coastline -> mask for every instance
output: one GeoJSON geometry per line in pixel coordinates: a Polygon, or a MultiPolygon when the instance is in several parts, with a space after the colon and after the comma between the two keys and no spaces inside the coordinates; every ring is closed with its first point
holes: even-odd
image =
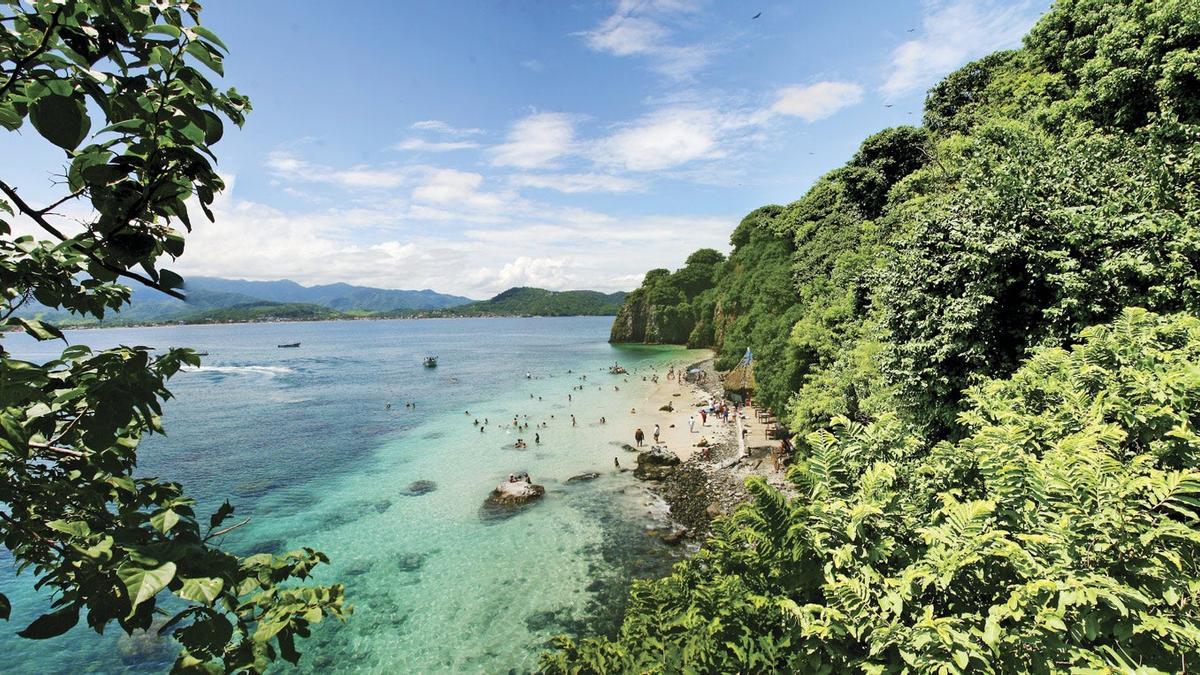
{"type": "Polygon", "coordinates": [[[658,479],[644,479],[647,489],[666,503],[673,528],[667,538],[688,540],[691,548],[696,549],[706,538],[713,518],[731,513],[750,498],[744,486],[745,479],[756,474],[786,492],[791,490],[783,471],[775,472],[771,452],[779,443],[768,436],[768,426],[758,421],[755,408],[744,406],[741,427],[745,429],[745,455],[737,438],[739,425],[732,414],[728,424],[711,417],[702,422],[697,410],[710,402],[724,400],[724,389],[720,375],[714,368],[715,354],[708,350],[709,356],[701,361],[681,365],[685,371],[698,368],[706,374],[700,383],[666,379],[665,373],[658,373],[659,379],[644,395],[628,397],[632,408],[638,412],[630,417],[646,436],[641,452],[656,445],[674,454],[681,461],[658,479]],[[652,433],[656,422],[662,431],[659,444],[654,443],[652,433]],[[689,416],[695,419],[695,431],[689,429],[689,416]],[[707,441],[707,453],[699,444],[707,441]],[[661,410],[668,405],[674,410],[661,410]]]}

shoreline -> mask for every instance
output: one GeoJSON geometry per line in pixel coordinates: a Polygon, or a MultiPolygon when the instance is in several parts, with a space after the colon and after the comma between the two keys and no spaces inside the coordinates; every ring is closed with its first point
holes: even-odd
{"type": "Polygon", "coordinates": [[[775,472],[771,452],[780,442],[768,437],[766,424],[759,422],[754,407],[743,407],[742,427],[746,430],[744,456],[737,440],[738,423],[732,415],[728,424],[711,417],[704,423],[696,411],[711,400],[724,400],[724,389],[720,374],[714,368],[715,353],[706,349],[708,358],[682,366],[685,372],[698,367],[706,373],[704,382],[692,383],[666,379],[665,372],[641,398],[630,397],[631,404],[637,409],[636,421],[647,437],[638,455],[656,445],[669,451],[680,459],[680,463],[666,471],[661,480],[643,479],[646,489],[666,502],[675,540],[686,537],[694,551],[706,539],[713,519],[731,513],[750,498],[744,486],[745,479],[752,475],[760,476],[776,487],[789,493],[793,488],[785,481],[784,471],[775,472]],[[654,444],[652,433],[655,422],[661,427],[660,443],[654,444]],[[708,442],[708,453],[703,453],[698,445],[702,438],[708,442]],[[695,431],[689,430],[688,419],[695,416],[695,431]],[[674,410],[660,410],[668,405],[674,410]]]}
{"type": "MultiPolygon", "coordinates": [[[[278,318],[259,320],[233,321],[167,322],[117,324],[53,324],[63,331],[110,329],[153,328],[166,328],[186,326],[222,326],[268,324],[315,323],[325,323],[367,321],[386,321],[487,319],[516,318],[550,319],[602,317],[610,318],[616,315],[590,314],[562,315],[485,314],[472,315],[442,316],[374,316],[304,319],[288,319],[278,318]]],[[[18,327],[2,331],[4,333],[24,333],[25,331],[18,327]]]]}

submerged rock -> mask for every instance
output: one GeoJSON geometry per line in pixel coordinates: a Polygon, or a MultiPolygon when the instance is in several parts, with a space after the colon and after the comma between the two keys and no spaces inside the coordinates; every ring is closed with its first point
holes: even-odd
{"type": "Polygon", "coordinates": [[[395,561],[395,566],[398,572],[415,572],[420,570],[424,566],[429,554],[413,552],[408,553],[402,553],[396,556],[395,561]]]}
{"type": "Polygon", "coordinates": [[[600,474],[596,472],[585,472],[568,478],[566,482],[570,483],[594,480],[600,477],[600,474]]]}
{"type": "Polygon", "coordinates": [[[437,489],[437,483],[429,480],[419,480],[410,484],[407,489],[402,491],[402,494],[409,496],[420,496],[431,492],[437,489]]]}
{"type": "Polygon", "coordinates": [[[508,517],[517,513],[525,506],[537,501],[545,495],[545,487],[521,480],[522,481],[506,481],[499,484],[487,498],[481,508],[480,515],[485,521],[508,517]]]}
{"type": "Polygon", "coordinates": [[[639,452],[638,448],[635,447],[627,443],[622,443],[621,448],[627,452],[639,452]]]}
{"type": "Polygon", "coordinates": [[[640,453],[637,458],[637,468],[634,472],[635,477],[645,480],[661,480],[671,473],[681,462],[678,456],[661,446],[653,446],[650,450],[640,453]]]}

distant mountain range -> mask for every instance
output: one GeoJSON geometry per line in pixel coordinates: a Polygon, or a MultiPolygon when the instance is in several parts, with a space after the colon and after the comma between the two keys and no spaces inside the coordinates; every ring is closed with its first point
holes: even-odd
{"type": "MultiPolygon", "coordinates": [[[[398,290],[339,284],[305,286],[289,280],[271,281],[252,281],[206,277],[190,277],[185,288],[188,300],[182,301],[136,284],[132,285],[131,301],[118,313],[110,315],[101,323],[108,325],[171,323],[206,323],[281,320],[316,320],[397,316],[471,316],[516,315],[558,316],[577,315],[615,315],[624,300],[625,293],[606,294],[595,291],[553,291],[525,287],[509,289],[489,300],[475,302],[465,297],[438,293],[431,290],[398,290]]],[[[20,311],[19,315],[37,317],[63,325],[94,325],[98,322],[32,303],[20,311]]]]}

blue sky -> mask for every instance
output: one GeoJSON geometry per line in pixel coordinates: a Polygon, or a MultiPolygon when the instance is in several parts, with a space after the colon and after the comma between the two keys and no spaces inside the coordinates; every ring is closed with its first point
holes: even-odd
{"type": "MultiPolygon", "coordinates": [[[[715,0],[620,0],[589,2],[414,2],[367,0],[344,4],[295,0],[207,0],[204,21],[230,45],[225,82],[250,95],[255,109],[243,130],[231,133],[215,148],[231,187],[219,200],[216,224],[199,224],[175,270],[185,273],[320,283],[339,281],[397,288],[427,288],[482,298],[514,285],[627,291],[652,267],[677,267],[693,249],[709,245],[727,251],[729,234],[743,214],[765,203],[787,203],[801,196],[819,175],[843,163],[866,135],[889,126],[919,122],[925,88],[961,64],[997,49],[1014,47],[1049,0],[898,0],[886,2],[719,2],[715,0]]],[[[20,139],[1,139],[0,170],[39,195],[57,158],[27,133],[20,139]]]]}

